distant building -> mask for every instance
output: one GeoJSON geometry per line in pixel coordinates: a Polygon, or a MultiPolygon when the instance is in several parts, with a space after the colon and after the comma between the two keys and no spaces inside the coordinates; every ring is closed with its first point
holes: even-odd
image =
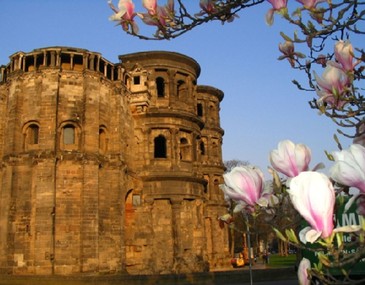
{"type": "Polygon", "coordinates": [[[173,52],[155,51],[121,55],[118,63],[109,62],[98,53],[79,48],[51,47],[38,49],[28,53],[18,52],[10,56],[10,63],[0,67],[0,274],[57,274],[104,273],[156,274],[204,271],[229,263],[228,233],[220,228],[217,217],[225,213],[226,207],[219,187],[224,169],[221,150],[223,131],[220,125],[219,113],[223,92],[213,87],[196,85],[201,67],[192,58],[173,52]]]}

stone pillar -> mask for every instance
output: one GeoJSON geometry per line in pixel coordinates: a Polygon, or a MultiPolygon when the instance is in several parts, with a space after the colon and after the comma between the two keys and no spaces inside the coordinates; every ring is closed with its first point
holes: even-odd
{"type": "Polygon", "coordinates": [[[179,147],[178,136],[179,130],[176,128],[172,128],[170,129],[171,139],[171,160],[172,164],[171,165],[172,167],[176,167],[180,160],[179,157],[179,147]]]}
{"type": "Polygon", "coordinates": [[[172,211],[172,223],[173,243],[174,259],[173,268],[173,272],[175,273],[179,273],[181,268],[180,269],[182,262],[182,255],[181,236],[180,238],[181,230],[181,211],[183,198],[173,198],[171,199],[170,199],[172,211]]]}

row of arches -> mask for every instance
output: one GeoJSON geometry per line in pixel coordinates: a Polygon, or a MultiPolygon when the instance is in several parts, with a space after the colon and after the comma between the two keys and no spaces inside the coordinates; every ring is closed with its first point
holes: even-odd
{"type": "MultiPolygon", "coordinates": [[[[81,143],[81,135],[82,131],[80,126],[76,123],[72,121],[66,121],[61,123],[57,133],[58,137],[58,145],[61,150],[79,150],[81,143]]],[[[42,130],[41,125],[38,121],[31,121],[24,124],[23,128],[24,146],[24,150],[29,150],[38,148],[39,145],[41,145],[43,136],[45,139],[45,134],[42,134],[42,130]]],[[[108,150],[108,132],[106,126],[100,124],[98,134],[98,146],[99,152],[104,153],[108,150]]]]}
{"type": "MultiPolygon", "coordinates": [[[[154,81],[156,97],[161,99],[162,98],[166,98],[170,96],[174,96],[177,98],[183,99],[189,97],[189,88],[187,82],[187,78],[176,78],[172,80],[168,80],[165,75],[157,75],[154,81]],[[170,88],[171,82],[174,82],[174,88],[170,88]]],[[[147,86],[147,80],[148,80],[146,72],[138,71],[132,76],[128,75],[125,79],[125,84],[130,88],[132,92],[136,91],[140,91],[140,89],[147,86]]]]}
{"type": "MultiPolygon", "coordinates": [[[[193,152],[193,145],[187,138],[183,137],[179,139],[179,159],[182,160],[189,161],[193,160],[194,155],[193,152]]],[[[160,134],[154,138],[154,158],[168,158],[167,144],[167,140],[164,135],[160,134]]],[[[207,138],[203,138],[198,142],[197,147],[197,154],[200,156],[208,156],[207,147],[207,138]]],[[[211,143],[211,150],[210,155],[214,157],[214,156],[219,157],[219,150],[218,139],[213,139],[211,143]]]]}
{"type": "Polygon", "coordinates": [[[2,77],[6,77],[7,74],[17,70],[22,70],[26,72],[34,71],[46,67],[54,67],[61,68],[65,70],[83,71],[85,69],[99,72],[109,79],[112,80],[117,80],[120,76],[120,67],[114,65],[102,57],[97,53],[88,52],[88,51],[80,49],[66,48],[50,48],[48,49],[43,49],[35,50],[31,53],[18,52],[11,57],[11,61],[7,67],[1,72],[2,77]]]}

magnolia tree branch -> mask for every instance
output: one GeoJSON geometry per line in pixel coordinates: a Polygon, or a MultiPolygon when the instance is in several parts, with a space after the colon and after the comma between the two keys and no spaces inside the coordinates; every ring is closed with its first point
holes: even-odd
{"type": "MultiPolygon", "coordinates": [[[[278,16],[288,23],[288,31],[280,33],[285,42],[279,45],[279,49],[282,54],[278,60],[288,60],[291,67],[304,72],[307,78],[306,82],[293,81],[299,90],[319,93],[323,93],[314,74],[315,69],[326,72],[327,63],[336,61],[333,47],[336,42],[349,40],[355,37],[359,37],[365,34],[365,1],[345,0],[338,2],[315,0],[298,0],[290,12],[286,0],[266,0],[273,5],[268,11],[266,17],[268,24],[273,24],[274,17],[278,16]]],[[[115,13],[111,18],[119,23],[126,33],[143,40],[168,40],[176,38],[204,24],[215,21],[226,23],[231,23],[243,10],[263,3],[265,0],[202,0],[194,2],[179,0],[168,0],[164,6],[159,6],[155,0],[141,0],[145,11],[135,11],[133,0],[121,0],[116,9],[110,0],[109,4],[115,13]],[[147,26],[154,28],[156,33],[150,31],[147,26]]],[[[365,53],[363,48],[356,46],[352,55],[357,62],[350,74],[345,74],[350,78],[344,89],[331,96],[330,100],[316,98],[309,102],[311,108],[319,110],[322,114],[330,118],[341,128],[356,128],[355,132],[350,133],[340,132],[351,138],[362,135],[365,131],[359,131],[365,123],[364,113],[365,107],[363,96],[364,86],[361,88],[361,83],[364,78],[365,60],[365,53]]]]}
{"type": "MultiPolygon", "coordinates": [[[[256,225],[260,223],[274,226],[278,237],[300,248],[311,249],[308,243],[317,243],[324,252],[318,255],[318,266],[311,270],[312,277],[316,277],[328,284],[337,284],[338,280],[331,275],[329,269],[338,268],[342,269],[355,263],[365,256],[365,227],[364,223],[341,226],[334,219],[334,212],[339,205],[336,197],[341,195],[333,189],[335,184],[345,185],[347,190],[351,187],[357,188],[363,194],[356,198],[357,211],[361,216],[365,216],[365,180],[364,176],[365,154],[365,100],[363,95],[365,74],[365,53],[362,47],[365,30],[365,1],[349,0],[336,1],[326,0],[298,0],[287,7],[287,0],[267,0],[273,7],[267,11],[266,20],[269,25],[274,24],[274,17],[279,17],[288,23],[288,29],[280,34],[284,41],[279,44],[280,55],[278,59],[288,61],[291,68],[301,71],[306,75],[304,81],[292,80],[299,90],[315,93],[314,99],[309,102],[310,107],[319,111],[332,120],[341,128],[352,129],[352,134],[338,129],[345,136],[359,140],[348,149],[330,155],[336,164],[331,169],[330,178],[314,169],[310,172],[309,167],[311,153],[307,146],[286,140],[278,144],[278,149],[271,152],[270,159],[272,166],[273,184],[266,188],[261,170],[244,165],[232,169],[224,175],[225,184],[221,185],[223,192],[234,202],[234,212],[243,212],[251,216],[256,225]],[[345,245],[342,239],[344,232],[355,238],[355,243],[345,245]],[[310,225],[302,229],[297,225],[299,215],[310,225]],[[357,247],[355,253],[345,254],[344,249],[353,246],[357,247]],[[277,171],[291,179],[285,182],[280,180],[277,171]],[[314,196],[313,189],[317,192],[314,196]]],[[[168,0],[165,6],[159,6],[156,0],[141,0],[145,11],[135,12],[133,0],[120,0],[117,8],[108,2],[115,14],[110,19],[117,21],[126,33],[144,40],[167,40],[176,38],[201,25],[214,21],[230,24],[244,9],[261,4],[264,0],[202,0],[198,1],[168,0]],[[147,25],[155,29],[155,34],[150,33],[147,25]],[[140,23],[146,24],[142,29],[138,28],[140,23]]],[[[236,230],[241,231],[233,223],[235,215],[227,214],[218,218],[221,226],[228,224],[236,230]]],[[[308,260],[302,260],[298,272],[307,273],[308,260]]],[[[344,270],[343,284],[347,284],[352,281],[344,270]]],[[[307,285],[308,278],[298,276],[307,285]]]]}
{"type": "MultiPolygon", "coordinates": [[[[160,25],[156,24],[157,29],[156,34],[150,35],[138,33],[132,30],[126,30],[127,33],[140,39],[147,40],[168,40],[176,38],[203,24],[214,21],[219,21],[223,24],[226,22],[231,22],[241,10],[257,5],[265,1],[263,0],[241,1],[243,0],[235,1],[216,1],[216,8],[210,13],[198,10],[190,12],[183,3],[187,1],[176,0],[175,3],[175,10],[167,19],[166,25],[160,25]]],[[[198,7],[198,2],[196,6],[198,7]]]]}

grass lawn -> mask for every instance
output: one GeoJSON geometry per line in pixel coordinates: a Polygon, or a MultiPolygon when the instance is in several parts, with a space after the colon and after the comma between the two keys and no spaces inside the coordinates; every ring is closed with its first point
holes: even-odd
{"type": "Polygon", "coordinates": [[[269,257],[269,261],[268,266],[273,268],[286,267],[294,267],[296,263],[296,256],[295,254],[291,254],[287,256],[281,256],[277,254],[271,254],[269,257]]]}

